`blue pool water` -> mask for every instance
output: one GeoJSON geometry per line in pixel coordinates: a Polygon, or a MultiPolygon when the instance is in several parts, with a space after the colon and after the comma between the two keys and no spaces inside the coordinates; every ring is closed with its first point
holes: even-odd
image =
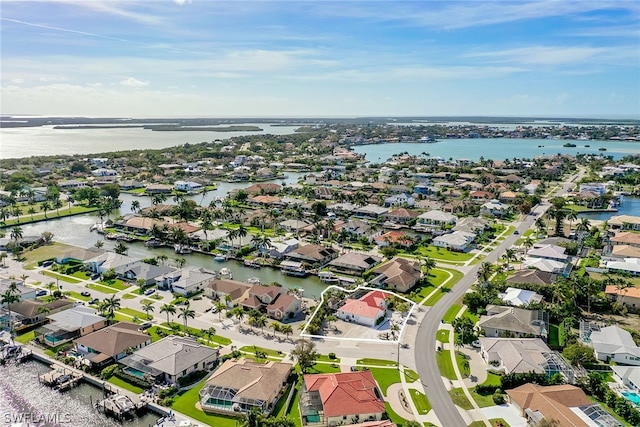
{"type": "Polygon", "coordinates": [[[142,378],[144,377],[145,373],[136,369],[128,367],[129,368],[125,368],[124,371],[129,374],[133,375],[137,377],[142,378]]]}
{"type": "Polygon", "coordinates": [[[640,395],[636,392],[623,392],[622,395],[628,400],[632,402],[638,406],[640,406],[640,395]]]}

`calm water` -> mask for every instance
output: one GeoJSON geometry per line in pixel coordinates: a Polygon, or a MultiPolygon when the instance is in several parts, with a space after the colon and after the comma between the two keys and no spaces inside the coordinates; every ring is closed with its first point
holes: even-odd
{"type": "Polygon", "coordinates": [[[640,154],[640,143],[636,142],[606,141],[570,141],[578,146],[574,148],[562,147],[568,141],[558,140],[534,139],[446,139],[435,143],[399,143],[368,145],[361,145],[353,147],[355,152],[365,155],[366,159],[372,162],[382,162],[387,160],[395,154],[406,152],[412,155],[419,155],[423,153],[446,159],[466,159],[477,161],[481,157],[487,159],[500,160],[516,158],[533,158],[538,156],[553,155],[558,153],[575,155],[579,154],[600,154],[617,158],[632,154],[640,154]],[[597,150],[602,147],[608,150],[603,152],[597,150]]]}
{"type": "Polygon", "coordinates": [[[0,366],[0,426],[12,425],[11,418],[26,414],[34,414],[36,420],[57,418],[58,422],[45,423],[38,423],[39,426],[99,427],[115,427],[119,426],[134,427],[146,427],[154,424],[159,417],[152,413],[148,413],[142,417],[123,423],[119,423],[104,416],[95,410],[91,403],[98,401],[102,396],[102,391],[96,387],[83,383],[67,392],[60,393],[38,383],[38,375],[49,371],[49,366],[33,361],[17,365],[0,366]]]}
{"type": "Polygon", "coordinates": [[[203,142],[226,139],[236,136],[270,134],[276,135],[291,134],[300,126],[274,126],[270,124],[253,124],[249,123],[245,125],[259,126],[264,131],[250,132],[245,131],[235,132],[223,132],[215,131],[213,126],[211,131],[154,131],[142,128],[88,129],[53,129],[53,126],[14,128],[0,128],[0,158],[20,158],[33,156],[87,154],[136,149],[158,149],[181,145],[186,143],[195,144],[203,142]]]}
{"type": "Polygon", "coordinates": [[[640,197],[633,197],[623,196],[621,205],[618,208],[618,212],[606,212],[580,213],[577,217],[585,217],[591,220],[597,220],[602,221],[609,220],[612,216],[625,215],[640,215],[640,197]]]}

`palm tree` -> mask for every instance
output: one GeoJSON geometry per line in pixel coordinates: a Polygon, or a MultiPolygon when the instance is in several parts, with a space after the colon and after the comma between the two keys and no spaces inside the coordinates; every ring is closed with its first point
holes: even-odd
{"type": "Polygon", "coordinates": [[[10,236],[12,240],[16,240],[16,241],[23,238],[23,230],[21,227],[17,226],[11,229],[11,233],[10,236]]]}
{"type": "Polygon", "coordinates": [[[209,344],[211,341],[211,337],[216,335],[216,331],[215,327],[209,327],[205,332],[206,337],[207,335],[207,340],[209,344]]]}
{"type": "Polygon", "coordinates": [[[13,336],[13,327],[12,314],[11,310],[10,305],[20,300],[20,297],[17,295],[15,289],[14,291],[11,286],[5,292],[0,295],[0,305],[6,306],[8,313],[8,318],[7,316],[8,322],[9,331],[13,336]]]}
{"type": "Polygon", "coordinates": [[[256,247],[260,250],[262,256],[264,257],[265,252],[272,247],[272,243],[269,237],[263,234],[264,235],[255,235],[252,239],[252,243],[254,243],[256,247]]]}
{"type": "Polygon", "coordinates": [[[248,230],[244,224],[240,224],[238,228],[235,230],[235,234],[239,241],[238,242],[239,248],[241,245],[241,239],[247,236],[248,232],[248,230]]]}
{"type": "Polygon", "coordinates": [[[184,326],[185,333],[188,334],[188,319],[191,318],[191,319],[195,318],[195,312],[192,308],[191,310],[188,304],[185,306],[180,308],[180,312],[178,316],[179,318],[183,318],[184,326]]]}
{"type": "Polygon", "coordinates": [[[493,272],[493,266],[491,263],[487,262],[483,262],[480,267],[477,274],[478,274],[479,279],[484,282],[488,281],[489,278],[493,272]]]}
{"type": "Polygon", "coordinates": [[[105,298],[106,305],[108,312],[107,314],[111,314],[112,318],[116,317],[114,312],[119,309],[120,309],[121,305],[121,300],[114,295],[109,298],[105,298]]]}
{"type": "Polygon", "coordinates": [[[201,229],[203,230],[205,237],[205,241],[209,242],[208,241],[207,231],[212,230],[213,228],[213,220],[212,215],[210,210],[206,209],[205,208],[202,212],[201,217],[201,229]]]}
{"type": "Polygon", "coordinates": [[[523,239],[522,246],[524,246],[526,251],[528,251],[534,244],[534,240],[529,236],[527,236],[523,239]]]}
{"type": "Polygon", "coordinates": [[[114,251],[117,254],[123,255],[126,254],[129,248],[129,247],[122,242],[117,242],[119,243],[115,246],[114,251]]]}
{"type": "Polygon", "coordinates": [[[566,215],[566,219],[568,220],[569,224],[569,229],[571,230],[572,225],[573,221],[576,221],[577,219],[577,215],[575,211],[573,210],[569,210],[566,215]]]}
{"type": "Polygon", "coordinates": [[[31,219],[33,222],[33,216],[36,212],[36,209],[32,206],[30,206],[27,211],[27,213],[31,215],[31,219]]]}
{"type": "Polygon", "coordinates": [[[104,245],[104,241],[102,240],[97,240],[95,244],[94,245],[97,249],[101,249],[104,245]]]}
{"type": "Polygon", "coordinates": [[[154,312],[154,307],[153,302],[143,302],[142,304],[142,308],[145,312],[147,316],[147,319],[151,319],[152,318],[150,315],[151,312],[154,312]]]}
{"type": "Polygon", "coordinates": [[[165,201],[166,201],[167,196],[163,194],[156,194],[153,196],[151,201],[154,206],[161,204],[165,201]]]}
{"type": "Polygon", "coordinates": [[[45,201],[41,203],[41,209],[44,213],[45,219],[47,219],[47,211],[51,209],[51,206],[49,202],[45,201]]]}
{"type": "Polygon", "coordinates": [[[280,331],[281,329],[280,323],[276,321],[272,321],[270,325],[270,328],[272,328],[274,332],[273,336],[275,337],[276,332],[280,331]]]}
{"type": "Polygon", "coordinates": [[[243,317],[244,319],[245,314],[243,309],[241,308],[243,307],[236,306],[232,311],[233,315],[238,319],[238,324],[240,329],[241,327],[243,317]]]}
{"type": "Polygon", "coordinates": [[[219,321],[221,321],[221,317],[222,313],[223,310],[227,309],[227,306],[223,301],[219,300],[217,302],[216,300],[215,307],[217,312],[219,316],[219,321]]]}
{"type": "Polygon", "coordinates": [[[287,338],[293,333],[293,329],[291,325],[287,324],[281,326],[280,332],[284,334],[287,338]]]}
{"type": "Polygon", "coordinates": [[[588,232],[591,228],[591,224],[589,219],[585,217],[583,217],[576,227],[576,231],[583,231],[588,232]]]}
{"type": "Polygon", "coordinates": [[[253,321],[253,325],[261,328],[261,332],[264,333],[264,326],[266,326],[268,322],[265,316],[263,315],[259,315],[254,317],[253,321]]]}
{"type": "Polygon", "coordinates": [[[428,280],[429,275],[431,270],[436,267],[436,261],[433,259],[429,257],[425,257],[423,260],[424,263],[423,266],[425,270],[425,276],[428,280]]]}
{"type": "Polygon", "coordinates": [[[184,266],[186,263],[186,259],[184,258],[176,258],[174,261],[177,267],[180,268],[184,267],[184,266]]]}
{"type": "Polygon", "coordinates": [[[515,249],[511,248],[507,248],[505,251],[504,255],[502,257],[505,259],[507,268],[508,270],[510,263],[510,261],[514,260],[516,257],[516,253],[515,249]]]}
{"type": "Polygon", "coordinates": [[[543,234],[543,231],[546,236],[547,226],[547,224],[546,223],[542,217],[538,217],[535,221],[535,225],[538,231],[538,234],[543,234]]]}
{"type": "Polygon", "coordinates": [[[140,202],[137,200],[133,200],[131,204],[131,211],[136,212],[138,212],[139,211],[141,206],[140,207],[140,202]]]}
{"type": "Polygon", "coordinates": [[[160,308],[160,313],[166,313],[167,319],[167,324],[170,324],[170,320],[169,316],[174,314],[176,313],[176,309],[174,305],[169,303],[170,304],[163,304],[160,308]]]}

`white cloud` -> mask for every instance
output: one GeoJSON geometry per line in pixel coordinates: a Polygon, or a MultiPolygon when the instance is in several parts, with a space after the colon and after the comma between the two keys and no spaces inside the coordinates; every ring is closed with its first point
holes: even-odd
{"type": "Polygon", "coordinates": [[[606,53],[611,53],[611,49],[590,47],[580,47],[534,46],[494,51],[480,52],[463,55],[465,57],[476,58],[481,57],[493,59],[497,62],[534,65],[551,65],[574,64],[587,61],[606,53]]]}
{"type": "Polygon", "coordinates": [[[174,4],[175,3],[179,5],[190,4],[191,2],[191,0],[174,0],[174,4]]]}
{"type": "Polygon", "coordinates": [[[150,84],[146,81],[142,81],[137,79],[133,77],[128,77],[128,78],[121,81],[120,82],[121,85],[132,87],[144,87],[149,85],[150,84]]]}
{"type": "Polygon", "coordinates": [[[17,84],[21,84],[24,83],[24,79],[22,78],[13,78],[9,80],[11,81],[10,82],[17,85],[17,84]]]}

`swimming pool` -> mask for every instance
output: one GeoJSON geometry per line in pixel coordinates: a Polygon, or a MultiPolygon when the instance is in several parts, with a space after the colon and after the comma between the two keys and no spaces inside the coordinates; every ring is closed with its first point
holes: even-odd
{"type": "Polygon", "coordinates": [[[635,404],[635,405],[640,407],[640,395],[636,392],[622,392],[622,395],[628,400],[635,404]]]}
{"type": "Polygon", "coordinates": [[[129,374],[140,378],[144,378],[145,374],[145,373],[139,370],[129,367],[128,367],[124,369],[124,373],[125,372],[129,374]]]}

